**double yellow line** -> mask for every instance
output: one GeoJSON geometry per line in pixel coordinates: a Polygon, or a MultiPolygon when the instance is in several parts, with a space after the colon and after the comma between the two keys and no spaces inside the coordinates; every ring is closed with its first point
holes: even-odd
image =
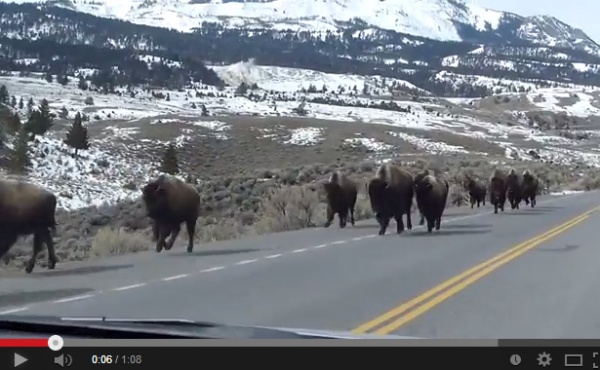
{"type": "Polygon", "coordinates": [[[351,332],[359,334],[370,332],[382,335],[388,334],[396,330],[435,307],[497,269],[527,252],[587,219],[591,214],[600,208],[598,206],[560,225],[555,227],[540,235],[517,245],[506,251],[468,270],[463,272],[420,295],[406,302],[378,317],[361,325],[351,332]]]}

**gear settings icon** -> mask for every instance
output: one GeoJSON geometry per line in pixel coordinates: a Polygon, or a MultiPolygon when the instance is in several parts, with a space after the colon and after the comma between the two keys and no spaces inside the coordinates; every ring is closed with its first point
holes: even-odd
{"type": "Polygon", "coordinates": [[[537,358],[538,364],[543,367],[549,366],[551,362],[552,359],[549,353],[543,352],[544,353],[540,353],[537,358]]]}

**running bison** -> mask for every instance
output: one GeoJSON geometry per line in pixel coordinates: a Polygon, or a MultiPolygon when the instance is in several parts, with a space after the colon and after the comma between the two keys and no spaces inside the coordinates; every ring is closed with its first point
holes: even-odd
{"type": "Polygon", "coordinates": [[[507,179],[507,175],[505,171],[501,169],[496,168],[493,172],[490,178],[490,202],[494,207],[494,213],[497,214],[499,208],[503,213],[506,201],[507,185],[506,181],[507,179]]]}
{"type": "Polygon", "coordinates": [[[487,190],[485,185],[476,179],[467,174],[465,174],[464,188],[468,190],[470,199],[471,208],[473,209],[476,203],[478,208],[479,208],[481,204],[485,206],[485,199],[487,194],[487,190]]]}
{"type": "Polygon", "coordinates": [[[358,192],[358,184],[339,171],[335,171],[331,176],[328,182],[323,185],[327,196],[327,220],[324,226],[328,227],[332,224],[335,214],[338,214],[340,228],[345,228],[348,220],[348,216],[350,216],[350,223],[354,226],[355,222],[354,215],[358,192]]]}
{"type": "Polygon", "coordinates": [[[512,209],[519,209],[519,206],[522,200],[522,193],[521,195],[522,187],[522,177],[518,174],[514,168],[511,168],[507,176],[506,180],[507,198],[512,209]]]}
{"type": "Polygon", "coordinates": [[[187,252],[192,253],[194,246],[194,239],[196,223],[199,216],[200,196],[194,186],[186,183],[174,177],[161,175],[157,179],[150,182],[142,189],[142,199],[146,208],[147,215],[153,222],[153,238],[156,242],[156,252],[161,252],[163,248],[170,251],[181,230],[181,223],[185,222],[188,235],[188,243],[187,252]],[[166,239],[170,235],[170,240],[166,243],[166,239]]]}
{"type": "Polygon", "coordinates": [[[48,269],[54,269],[58,259],[55,252],[53,237],[56,233],[56,225],[55,216],[57,205],[57,198],[53,193],[39,186],[25,182],[9,180],[0,180],[0,258],[5,255],[21,236],[33,235],[33,253],[26,265],[26,272],[31,273],[34,269],[38,254],[42,251],[44,243],[48,250],[48,269]]]}
{"type": "MultiPolygon", "coordinates": [[[[415,184],[419,182],[426,176],[430,174],[430,170],[426,169],[424,170],[416,175],[415,175],[414,179],[413,184],[415,184]]],[[[425,218],[422,212],[419,209],[420,216],[419,225],[421,226],[425,224],[425,218]]]]}
{"type": "Polygon", "coordinates": [[[434,229],[439,230],[441,226],[441,221],[446,205],[449,192],[449,183],[441,175],[437,175],[432,172],[428,173],[416,180],[414,184],[417,204],[420,211],[427,221],[427,232],[431,233],[434,229]]]}
{"type": "Polygon", "coordinates": [[[525,170],[522,176],[522,185],[521,192],[523,199],[527,205],[531,205],[533,209],[536,205],[536,197],[539,191],[539,181],[537,177],[528,170],[525,170]]]}
{"type": "Polygon", "coordinates": [[[378,168],[376,176],[368,182],[368,192],[372,209],[380,226],[379,235],[384,235],[392,217],[396,220],[397,232],[399,234],[403,232],[405,227],[402,216],[406,214],[407,218],[406,229],[412,230],[411,212],[412,202],[414,193],[413,184],[413,178],[411,174],[405,170],[395,165],[389,164],[384,164],[378,168]]]}

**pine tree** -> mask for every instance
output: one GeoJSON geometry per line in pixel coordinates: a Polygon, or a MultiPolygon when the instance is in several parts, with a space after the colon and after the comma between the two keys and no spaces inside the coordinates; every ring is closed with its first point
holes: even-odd
{"type": "Polygon", "coordinates": [[[68,132],[64,141],[65,144],[75,149],[75,156],[78,156],[80,150],[86,150],[90,148],[89,137],[87,127],[83,125],[82,120],[81,114],[78,112],[76,115],[72,125],[68,132]]]}
{"type": "Polygon", "coordinates": [[[10,105],[14,108],[14,106],[15,108],[17,104],[16,97],[13,95],[11,99],[10,105]]]}
{"type": "Polygon", "coordinates": [[[83,76],[80,76],[79,79],[78,84],[78,88],[82,90],[87,90],[88,86],[86,81],[83,76]]]}
{"type": "Polygon", "coordinates": [[[34,102],[32,97],[29,98],[27,105],[27,115],[30,116],[33,112],[33,108],[35,103],[34,102]]]}
{"type": "Polygon", "coordinates": [[[24,102],[22,97],[21,97],[18,104],[19,109],[23,109],[24,107],[24,102]]]}
{"type": "Polygon", "coordinates": [[[52,83],[53,81],[53,77],[51,73],[49,72],[45,74],[45,79],[48,83],[52,83]]]}
{"type": "Polygon", "coordinates": [[[5,85],[1,85],[0,88],[0,104],[7,104],[9,101],[9,94],[7,89],[5,85]]]}
{"type": "Polygon", "coordinates": [[[27,168],[30,164],[28,148],[29,134],[22,128],[15,137],[14,140],[13,149],[10,155],[10,166],[13,173],[19,174],[23,174],[27,172],[27,168]]]}
{"type": "Polygon", "coordinates": [[[170,143],[165,152],[161,162],[159,170],[162,172],[167,173],[172,175],[179,172],[179,168],[177,156],[177,151],[175,145],[172,143],[170,143]]]}
{"type": "Polygon", "coordinates": [[[53,125],[54,114],[50,113],[48,101],[45,99],[43,99],[40,104],[38,109],[33,111],[29,117],[28,121],[25,123],[24,128],[32,137],[44,135],[53,125]]]}

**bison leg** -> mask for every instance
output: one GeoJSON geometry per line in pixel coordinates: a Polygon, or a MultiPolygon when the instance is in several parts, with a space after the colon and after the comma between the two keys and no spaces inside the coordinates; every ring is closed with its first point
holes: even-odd
{"type": "Polygon", "coordinates": [[[386,217],[382,217],[382,216],[378,214],[376,217],[377,221],[380,226],[380,229],[378,233],[380,235],[384,235],[386,231],[390,221],[390,218],[386,217]]]}
{"type": "Polygon", "coordinates": [[[168,251],[169,250],[173,247],[174,243],[178,236],[181,230],[181,226],[179,223],[178,225],[174,225],[171,229],[170,238],[166,245],[165,244],[164,249],[168,251]]]}
{"type": "Polygon", "coordinates": [[[427,220],[427,232],[431,234],[435,226],[435,218],[431,217],[428,217],[427,220]]]}
{"type": "Polygon", "coordinates": [[[187,250],[188,254],[193,252],[194,244],[194,240],[196,224],[197,219],[191,219],[187,221],[186,222],[186,227],[188,235],[188,245],[187,250]]]}
{"type": "Polygon", "coordinates": [[[534,196],[532,197],[531,198],[531,207],[534,208],[537,203],[536,201],[536,197],[534,196]]]}
{"type": "Polygon", "coordinates": [[[419,225],[422,226],[425,224],[425,218],[421,212],[420,214],[420,218],[419,225]]]}
{"type": "Polygon", "coordinates": [[[406,227],[408,230],[412,230],[413,225],[412,224],[411,212],[410,208],[409,208],[406,214],[406,216],[407,222],[406,227]]]}
{"type": "Polygon", "coordinates": [[[476,201],[474,197],[470,197],[471,210],[472,208],[473,210],[476,201]]]}
{"type": "Polygon", "coordinates": [[[347,224],[348,217],[348,213],[349,213],[348,209],[345,209],[338,212],[339,226],[341,228],[345,228],[347,224]]]}
{"type": "Polygon", "coordinates": [[[164,246],[166,249],[166,239],[171,232],[171,229],[165,225],[158,225],[159,235],[156,241],[156,248],[155,248],[157,253],[160,253],[164,246]]]}
{"type": "Polygon", "coordinates": [[[324,225],[325,228],[327,228],[332,224],[334,217],[334,213],[333,209],[329,206],[328,205],[326,212],[326,217],[327,219],[324,225]]]}
{"type": "Polygon", "coordinates": [[[353,205],[350,209],[350,221],[352,226],[355,226],[355,208],[353,205]]]}
{"type": "Polygon", "coordinates": [[[46,229],[41,232],[41,237],[43,241],[47,248],[48,254],[48,264],[47,268],[51,270],[54,269],[58,260],[57,256],[56,256],[54,244],[51,230],[46,229]]]}
{"type": "Polygon", "coordinates": [[[39,231],[34,232],[33,248],[33,252],[31,257],[28,261],[26,265],[26,269],[25,269],[27,273],[31,273],[33,270],[39,254],[42,251],[43,247],[43,241],[44,241],[39,231]]]}
{"type": "Polygon", "coordinates": [[[435,228],[436,230],[440,230],[441,226],[442,215],[441,215],[437,217],[435,221],[435,228]]]}
{"type": "Polygon", "coordinates": [[[396,224],[397,234],[401,234],[404,231],[405,227],[403,220],[403,214],[396,214],[394,217],[396,224]]]}

